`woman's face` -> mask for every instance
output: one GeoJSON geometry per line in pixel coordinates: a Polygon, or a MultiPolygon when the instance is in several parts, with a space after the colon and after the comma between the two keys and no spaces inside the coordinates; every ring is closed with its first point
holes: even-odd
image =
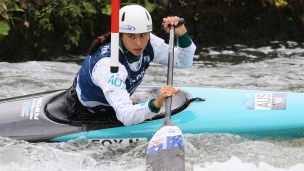
{"type": "Polygon", "coordinates": [[[134,33],[123,33],[121,38],[122,40],[122,42],[126,49],[134,55],[137,56],[141,55],[143,51],[146,47],[150,36],[150,32],[145,32],[147,33],[132,34],[134,33]]]}

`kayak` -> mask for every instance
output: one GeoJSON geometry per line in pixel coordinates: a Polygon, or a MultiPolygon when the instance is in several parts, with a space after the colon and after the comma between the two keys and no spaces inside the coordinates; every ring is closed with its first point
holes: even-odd
{"type": "MultiPolygon", "coordinates": [[[[282,137],[304,137],[304,111],[302,110],[304,105],[304,93],[271,91],[230,89],[220,88],[188,87],[179,87],[182,91],[172,98],[171,113],[171,121],[182,130],[183,134],[222,133],[228,133],[246,136],[261,137],[269,136],[282,137]]],[[[160,128],[164,121],[164,109],[155,117],[139,124],[124,126],[121,122],[117,120],[115,114],[111,115],[94,117],[90,120],[77,121],[69,120],[65,113],[60,108],[64,107],[63,99],[67,90],[55,90],[57,91],[46,92],[24,96],[0,100],[0,114],[1,118],[0,123],[0,136],[18,140],[23,140],[31,142],[66,142],[70,140],[81,139],[87,141],[109,143],[126,141],[133,142],[143,139],[150,140],[154,133],[160,128]]],[[[160,87],[154,86],[140,86],[134,94],[130,97],[133,103],[143,103],[151,98],[155,98],[160,87]]]]}

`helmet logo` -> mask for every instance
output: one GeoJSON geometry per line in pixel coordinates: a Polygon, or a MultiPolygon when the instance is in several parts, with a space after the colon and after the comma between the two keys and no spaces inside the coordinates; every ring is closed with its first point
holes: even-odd
{"type": "Polygon", "coordinates": [[[147,30],[149,30],[147,31],[152,30],[152,25],[147,25],[147,30]]]}
{"type": "Polygon", "coordinates": [[[120,31],[134,31],[137,29],[135,27],[128,25],[123,25],[119,27],[120,31]]]}

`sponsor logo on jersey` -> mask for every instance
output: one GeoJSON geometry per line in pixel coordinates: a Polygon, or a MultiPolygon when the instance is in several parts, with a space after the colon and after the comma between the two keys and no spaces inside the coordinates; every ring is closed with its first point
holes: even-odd
{"type": "Polygon", "coordinates": [[[103,54],[107,53],[110,46],[104,46],[102,49],[101,54],[103,54]]]}

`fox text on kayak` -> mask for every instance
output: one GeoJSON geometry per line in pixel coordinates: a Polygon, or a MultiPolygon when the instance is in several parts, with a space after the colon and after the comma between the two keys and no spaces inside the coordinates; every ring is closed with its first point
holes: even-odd
{"type": "Polygon", "coordinates": [[[147,138],[122,138],[118,139],[88,139],[88,143],[101,144],[102,146],[106,146],[114,144],[125,144],[123,145],[132,144],[136,144],[138,142],[147,142],[147,138]]]}

